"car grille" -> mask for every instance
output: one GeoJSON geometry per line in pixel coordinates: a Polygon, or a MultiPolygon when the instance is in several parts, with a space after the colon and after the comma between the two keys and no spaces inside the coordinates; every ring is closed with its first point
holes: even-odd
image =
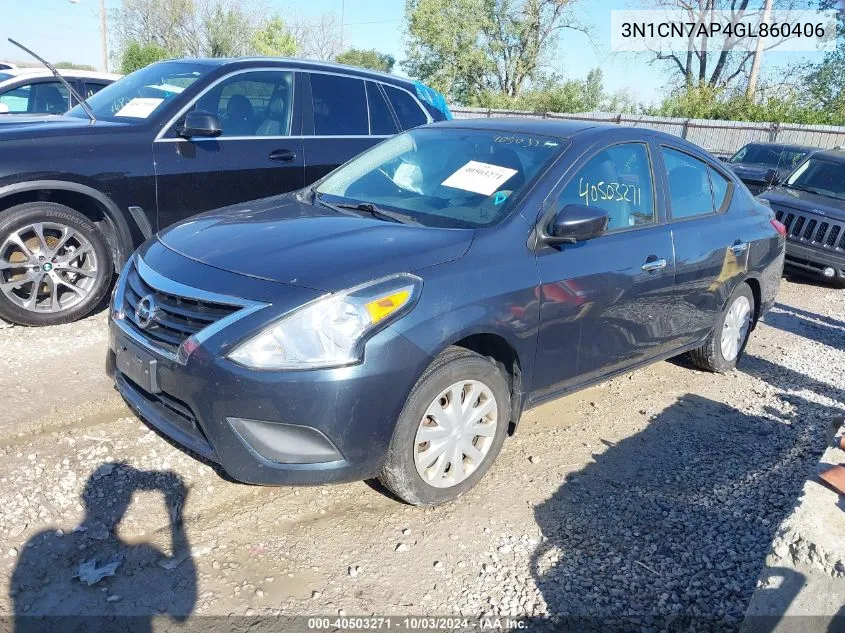
{"type": "Polygon", "coordinates": [[[822,216],[791,210],[775,210],[776,219],[784,224],[788,239],[795,242],[837,251],[845,251],[845,222],[836,221],[822,216]]]}
{"type": "Polygon", "coordinates": [[[141,276],[133,262],[127,274],[123,303],[126,323],[142,336],[175,353],[178,348],[187,338],[219,320],[232,314],[243,307],[194,299],[163,292],[149,285],[141,276]],[[138,301],[147,296],[151,297],[157,307],[154,319],[145,327],[140,326],[136,311],[138,301]]]}

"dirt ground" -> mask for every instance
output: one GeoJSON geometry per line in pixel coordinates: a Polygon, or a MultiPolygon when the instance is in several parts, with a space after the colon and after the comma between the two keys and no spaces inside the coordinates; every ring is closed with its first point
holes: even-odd
{"type": "Polygon", "coordinates": [[[167,615],[387,614],[644,615],[683,614],[741,620],[777,526],[790,508],[823,447],[823,423],[845,407],[845,291],[799,279],[784,280],[778,305],[757,328],[738,370],[727,375],[702,374],[681,361],[664,362],[527,412],[517,434],[506,442],[494,468],[473,491],[453,504],[426,511],[401,504],[370,482],[318,487],[255,487],[232,482],[151,431],[128,410],[103,372],[106,338],[106,313],[52,329],[4,328],[0,336],[0,616],[41,613],[167,615]],[[90,573],[111,563],[115,571],[89,586],[90,573]]]}

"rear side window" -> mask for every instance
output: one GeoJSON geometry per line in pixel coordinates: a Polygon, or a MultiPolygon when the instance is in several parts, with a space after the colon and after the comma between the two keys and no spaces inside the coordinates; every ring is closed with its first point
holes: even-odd
{"type": "Polygon", "coordinates": [[[369,106],[370,126],[371,135],[391,135],[397,133],[398,129],[395,121],[387,103],[379,88],[375,83],[368,81],[366,84],[366,88],[369,106]]]}
{"type": "Polygon", "coordinates": [[[315,73],[310,75],[312,95],[315,135],[369,135],[369,130],[365,85],[363,80],[345,77],[315,73]]]}
{"type": "Polygon", "coordinates": [[[730,186],[729,180],[711,167],[708,166],[713,198],[714,210],[721,211],[728,201],[730,186]]]}
{"type": "Polygon", "coordinates": [[[597,207],[609,215],[608,231],[618,230],[655,224],[657,220],[654,202],[651,168],[647,147],[642,143],[625,143],[608,147],[591,158],[572,179],[561,194],[558,203],[560,209],[571,204],[597,207]]]}
{"type": "Polygon", "coordinates": [[[103,83],[99,83],[89,82],[86,81],[84,90],[86,99],[92,96],[107,86],[108,84],[103,83]]]}
{"type": "MultiPolygon", "coordinates": [[[[681,219],[715,213],[716,208],[722,205],[714,205],[714,198],[710,183],[710,173],[717,175],[706,163],[687,154],[664,146],[662,150],[668,178],[671,211],[673,219],[681,219]]],[[[726,190],[722,198],[727,194],[726,190]]]]}
{"type": "Polygon", "coordinates": [[[391,103],[403,130],[405,130],[425,124],[428,120],[425,114],[415,99],[407,92],[391,86],[385,86],[385,89],[391,103]]]}

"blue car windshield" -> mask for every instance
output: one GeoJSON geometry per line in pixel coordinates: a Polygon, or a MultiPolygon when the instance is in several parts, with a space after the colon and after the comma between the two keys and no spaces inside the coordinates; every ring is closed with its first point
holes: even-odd
{"type": "MultiPolygon", "coordinates": [[[[189,62],[159,62],[132,73],[104,88],[86,100],[98,120],[140,123],[151,118],[213,67],[208,65],[189,62]]],[[[81,107],[77,105],[66,115],[82,118],[88,118],[81,107]]]]}
{"type": "Polygon", "coordinates": [[[318,200],[331,205],[370,204],[382,209],[398,212],[423,225],[453,228],[474,228],[495,225],[509,214],[517,197],[554,159],[565,148],[566,140],[530,134],[456,128],[423,127],[392,137],[339,168],[316,186],[318,200]]]}

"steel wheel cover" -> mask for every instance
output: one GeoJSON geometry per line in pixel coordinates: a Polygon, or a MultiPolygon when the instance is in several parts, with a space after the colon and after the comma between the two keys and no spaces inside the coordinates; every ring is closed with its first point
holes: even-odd
{"type": "Polygon", "coordinates": [[[736,359],[748,333],[751,321],[751,305],[746,296],[739,296],[734,300],[729,309],[725,319],[721,337],[721,350],[724,360],[729,361],[736,359]]]}
{"type": "Polygon", "coordinates": [[[498,424],[498,409],[496,400],[491,389],[480,381],[467,380],[457,382],[442,391],[428,407],[419,425],[414,442],[414,462],[418,473],[427,484],[439,488],[449,488],[461,483],[481,466],[492,447],[498,424]]]}

